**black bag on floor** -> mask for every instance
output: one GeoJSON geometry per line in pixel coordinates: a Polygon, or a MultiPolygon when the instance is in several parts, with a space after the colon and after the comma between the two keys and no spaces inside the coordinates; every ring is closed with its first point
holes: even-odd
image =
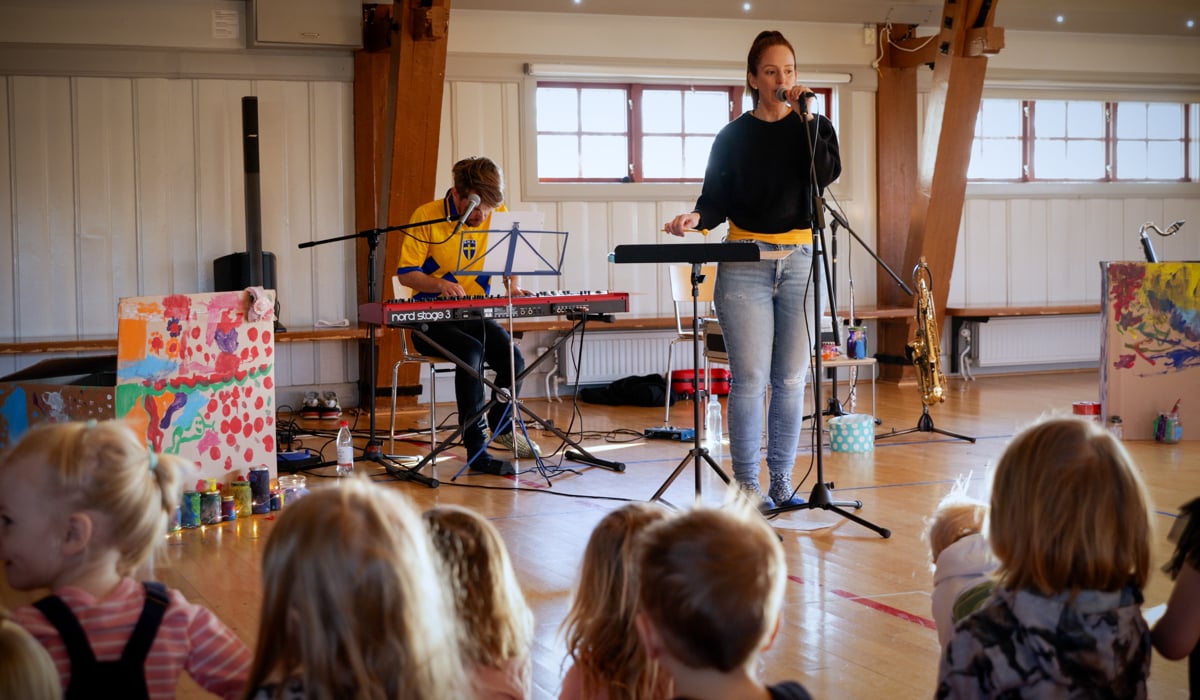
{"type": "MultiPolygon", "coordinates": [[[[603,388],[585,388],[580,391],[580,397],[584,402],[607,405],[626,405],[651,407],[664,405],[667,398],[667,386],[665,378],[658,374],[631,376],[616,380],[603,388]]],[[[675,397],[671,396],[671,403],[675,403],[675,397]]]]}

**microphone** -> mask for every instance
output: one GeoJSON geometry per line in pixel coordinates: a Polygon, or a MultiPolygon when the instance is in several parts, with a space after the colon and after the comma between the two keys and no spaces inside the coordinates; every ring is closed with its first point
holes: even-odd
{"type": "Polygon", "coordinates": [[[849,230],[850,228],[848,222],[840,212],[832,207],[825,207],[837,224],[838,224],[843,228],[849,230]]]}
{"type": "MultiPolygon", "coordinates": [[[[799,102],[797,105],[803,111],[807,112],[807,100],[816,96],[814,92],[806,91],[801,94],[799,102]]],[[[777,89],[776,94],[777,100],[781,102],[789,102],[788,95],[788,88],[781,87],[777,89]]]]}
{"type": "Polygon", "coordinates": [[[476,193],[472,193],[468,198],[468,205],[463,214],[458,217],[456,225],[451,236],[458,234],[467,219],[472,215],[474,211],[481,203],[481,197],[476,193]]]}

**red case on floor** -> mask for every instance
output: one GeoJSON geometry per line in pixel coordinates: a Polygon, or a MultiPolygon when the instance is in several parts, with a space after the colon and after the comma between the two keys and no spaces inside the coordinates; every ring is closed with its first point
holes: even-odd
{"type": "MultiPolygon", "coordinates": [[[[693,392],[693,379],[696,373],[692,370],[673,370],[671,374],[670,388],[673,393],[691,396],[693,392]]],[[[725,368],[710,368],[709,373],[712,383],[711,393],[722,396],[728,395],[730,388],[730,371],[725,368]]],[[[699,389],[707,391],[706,383],[702,376],[699,389]]]]}

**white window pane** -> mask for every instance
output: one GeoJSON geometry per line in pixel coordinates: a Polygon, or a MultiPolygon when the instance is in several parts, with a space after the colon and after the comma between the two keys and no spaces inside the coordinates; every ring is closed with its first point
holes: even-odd
{"type": "Polygon", "coordinates": [[[1105,175],[1105,158],[1103,142],[1097,141],[1067,141],[1066,161],[1067,173],[1064,177],[1068,179],[1102,179],[1105,175]]]}
{"type": "Polygon", "coordinates": [[[1121,103],[1117,105],[1116,122],[1116,134],[1118,139],[1145,139],[1147,134],[1147,120],[1145,103],[1121,103]]]}
{"type": "Polygon", "coordinates": [[[683,164],[682,139],[678,137],[658,136],[660,137],[644,137],[643,142],[643,151],[642,170],[644,178],[680,178],[683,164]]]}
{"type": "Polygon", "coordinates": [[[1013,180],[1020,179],[1022,175],[1021,143],[1013,138],[1005,140],[978,140],[973,144],[971,160],[968,171],[968,179],[999,180],[1013,180]]]}
{"type": "Polygon", "coordinates": [[[1066,136],[1066,103],[1062,101],[1046,100],[1040,100],[1035,103],[1034,110],[1034,125],[1035,133],[1038,138],[1061,138],[1066,136]]]}
{"type": "Polygon", "coordinates": [[[703,179],[710,151],[715,138],[707,136],[688,136],[684,142],[684,161],[683,178],[703,179]]]}
{"type": "Polygon", "coordinates": [[[624,133],[628,132],[627,121],[627,102],[625,90],[616,89],[595,89],[587,88],[580,91],[581,130],[585,132],[624,133]]]}
{"type": "Polygon", "coordinates": [[[1034,145],[1034,174],[1037,179],[1060,179],[1065,177],[1066,142],[1059,140],[1047,140],[1037,139],[1034,145]]]}
{"type": "Polygon", "coordinates": [[[603,179],[624,178],[629,174],[627,161],[628,147],[628,138],[623,136],[586,136],[582,137],[581,160],[581,177],[603,179]]]}
{"type": "Polygon", "coordinates": [[[537,140],[538,146],[538,178],[578,178],[580,173],[578,136],[548,135],[539,135],[537,140]]]}
{"type": "Polygon", "coordinates": [[[1169,104],[1155,103],[1148,106],[1148,133],[1151,138],[1166,139],[1183,139],[1183,106],[1178,104],[1169,104]]]}
{"type": "Polygon", "coordinates": [[[1148,175],[1148,165],[1145,141],[1126,141],[1117,143],[1116,150],[1116,179],[1146,179],[1148,175]]]}
{"type": "Polygon", "coordinates": [[[709,91],[687,92],[684,96],[685,126],[687,133],[700,133],[715,134],[729,122],[729,99],[727,94],[709,91]]]}
{"type": "Polygon", "coordinates": [[[1067,129],[1069,137],[1078,138],[1103,138],[1105,134],[1105,110],[1104,103],[1098,102],[1069,102],[1067,109],[1067,129]]]}
{"type": "Polygon", "coordinates": [[[1173,180],[1183,178],[1184,174],[1183,143],[1171,141],[1156,142],[1152,141],[1148,145],[1149,174],[1147,178],[1158,180],[1173,180]]]}
{"type": "Polygon", "coordinates": [[[984,99],[981,104],[981,109],[976,124],[976,135],[984,137],[1020,137],[1022,124],[1021,100],[997,99],[984,99]]]}
{"type": "Polygon", "coordinates": [[[643,92],[641,101],[642,109],[642,125],[644,133],[680,133],[683,129],[683,119],[681,95],[680,91],[647,90],[643,92]]]}
{"type": "Polygon", "coordinates": [[[538,87],[536,95],[537,130],[542,131],[575,132],[579,129],[578,112],[578,94],[576,89],[550,88],[538,87]]]}

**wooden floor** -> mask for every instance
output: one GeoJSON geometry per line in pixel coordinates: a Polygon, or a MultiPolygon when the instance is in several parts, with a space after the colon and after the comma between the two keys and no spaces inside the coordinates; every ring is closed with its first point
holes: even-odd
{"type": "MultiPolygon", "coordinates": [[[[774,520],[786,550],[790,577],[781,632],[760,667],[765,680],[797,679],[820,698],[931,697],[934,688],[939,650],[930,615],[931,576],[927,546],[922,538],[923,520],[956,479],[969,477],[971,492],[985,496],[987,472],[1016,428],[1048,412],[1070,412],[1073,401],[1098,399],[1098,376],[1093,372],[950,380],[947,402],[932,409],[936,427],[979,438],[975,444],[925,431],[881,441],[871,453],[824,453],[825,480],[834,482],[835,498],[863,501],[857,515],[892,531],[889,540],[830,511],[798,511],[774,520]]],[[[576,470],[548,477],[531,470],[515,478],[469,475],[451,480],[461,466],[461,449],[452,449],[438,467],[439,489],[378,476],[423,507],[448,503],[467,505],[491,518],[503,534],[537,618],[534,698],[556,698],[562,671],[563,648],[558,632],[589,531],[604,514],[624,500],[648,500],[682,461],[685,469],[664,496],[673,504],[690,504],[696,496],[694,461],[687,459],[690,444],[640,439],[642,429],[662,425],[662,409],[592,406],[531,400],[527,405],[538,415],[571,432],[591,454],[626,464],[622,473],[564,462],[561,467],[576,470]]],[[[259,516],[173,535],[159,571],[162,580],[215,611],[252,647],[256,631],[260,591],[258,559],[275,518],[259,516]]],[[[1127,444],[1143,471],[1156,505],[1155,571],[1146,591],[1147,607],[1165,602],[1171,583],[1158,569],[1170,552],[1164,537],[1180,504],[1200,493],[1200,441],[1170,445],[1136,441],[1127,444]]],[[[877,414],[881,432],[916,427],[921,407],[917,389],[880,383],[877,414]]],[[[1154,657],[1149,692],[1153,698],[1186,698],[1186,667],[1154,657]]],[[[725,486],[706,465],[699,472],[703,501],[718,502],[725,486]]],[[[794,476],[807,495],[812,489],[812,451],[802,447],[794,476]]],[[[691,402],[681,402],[671,411],[674,425],[692,425],[691,402]]],[[[3,588],[0,601],[11,607],[34,597],[3,588]]],[[[421,410],[403,414],[399,422],[412,426],[425,423],[421,410]]],[[[862,383],[857,410],[869,411],[870,384],[862,383]]],[[[186,678],[181,684],[181,698],[202,696],[186,678]]],[[[545,449],[557,444],[549,433],[535,436],[545,449]]],[[[320,449],[329,438],[305,438],[305,445],[320,449]]],[[[366,433],[368,419],[360,416],[356,428],[366,433]]],[[[420,446],[404,445],[404,453],[419,454],[420,446]]],[[[845,382],[838,387],[849,410],[845,382]]]]}

